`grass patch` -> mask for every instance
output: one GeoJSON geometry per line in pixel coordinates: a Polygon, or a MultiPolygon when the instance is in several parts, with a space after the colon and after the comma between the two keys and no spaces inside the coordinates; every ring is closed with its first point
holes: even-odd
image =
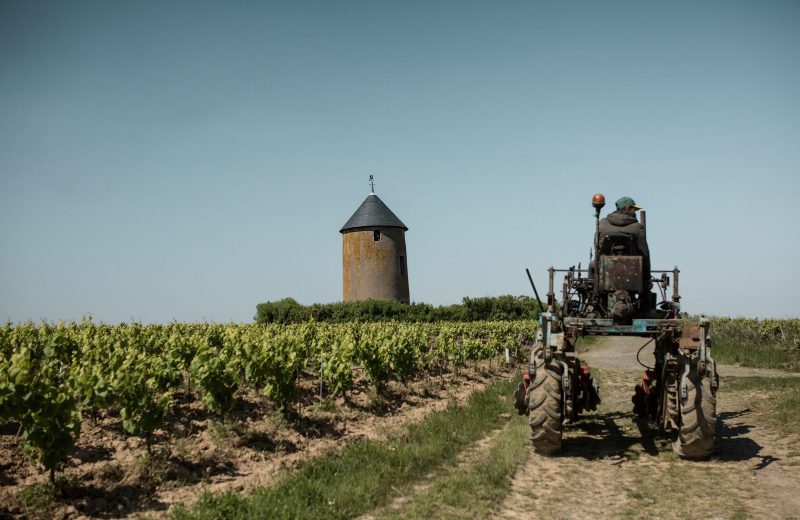
{"type": "Polygon", "coordinates": [[[314,404],[315,409],[324,412],[333,413],[337,413],[341,411],[336,403],[335,398],[329,396],[323,398],[314,404]]]}
{"type": "Polygon", "coordinates": [[[776,378],[754,377],[727,377],[723,379],[724,391],[748,393],[764,394],[763,398],[752,399],[752,406],[754,410],[762,415],[764,421],[784,435],[797,434],[797,418],[800,414],[800,379],[792,377],[776,378]]]}
{"type": "Polygon", "coordinates": [[[757,368],[781,369],[800,373],[800,334],[797,330],[796,320],[767,320],[760,322],[758,320],[717,318],[712,321],[711,334],[713,341],[712,353],[718,362],[726,364],[735,364],[757,368]]]}
{"type": "Polygon", "coordinates": [[[800,352],[784,350],[765,342],[744,344],[739,341],[727,341],[721,338],[716,338],[712,331],[712,337],[714,341],[712,350],[714,358],[720,363],[724,364],[739,365],[748,367],[786,370],[792,372],[800,372],[800,352]]]}
{"type": "Polygon", "coordinates": [[[444,411],[430,415],[425,421],[410,426],[387,442],[361,441],[346,447],[339,451],[310,461],[272,487],[257,490],[247,497],[235,494],[204,495],[193,509],[179,507],[171,515],[173,519],[238,518],[349,518],[372,510],[387,503],[397,492],[432,471],[454,460],[458,453],[490,431],[503,425],[513,413],[510,396],[516,383],[516,379],[492,383],[485,389],[472,395],[465,407],[450,406],[444,411]]]}
{"type": "Polygon", "coordinates": [[[576,352],[580,353],[584,353],[588,351],[600,341],[601,336],[588,336],[580,336],[577,341],[576,348],[576,352]]]}
{"type": "Polygon", "coordinates": [[[239,435],[235,425],[233,423],[216,420],[212,420],[209,430],[211,437],[216,444],[225,446],[236,444],[239,435]]]}
{"type": "Polygon", "coordinates": [[[55,504],[57,489],[48,481],[33,484],[21,490],[16,497],[19,505],[25,511],[25,515],[31,518],[50,518],[55,504]]]}
{"type": "Polygon", "coordinates": [[[475,455],[474,459],[450,468],[442,474],[437,476],[428,489],[418,495],[404,507],[378,516],[388,518],[451,518],[455,519],[470,518],[490,518],[492,511],[509,491],[513,474],[519,464],[523,462],[530,453],[528,440],[529,430],[527,417],[516,416],[502,431],[494,441],[489,449],[475,455]]]}
{"type": "Polygon", "coordinates": [[[633,488],[627,490],[629,501],[619,514],[620,518],[692,518],[697,516],[698,506],[702,504],[701,508],[710,512],[711,516],[730,518],[747,511],[741,497],[750,491],[747,485],[733,484],[728,473],[713,471],[697,462],[674,461],[659,463],[655,466],[634,466],[630,469],[636,476],[633,488]],[[747,490],[741,494],[733,494],[728,491],[709,492],[709,490],[728,490],[736,487],[747,490]]]}

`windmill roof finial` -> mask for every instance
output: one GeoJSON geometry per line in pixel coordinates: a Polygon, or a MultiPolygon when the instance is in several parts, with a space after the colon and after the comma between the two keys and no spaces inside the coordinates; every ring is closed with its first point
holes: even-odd
{"type": "Polygon", "coordinates": [[[370,175],[369,179],[370,183],[370,194],[373,195],[374,193],[374,179],[373,175],[370,175]]]}

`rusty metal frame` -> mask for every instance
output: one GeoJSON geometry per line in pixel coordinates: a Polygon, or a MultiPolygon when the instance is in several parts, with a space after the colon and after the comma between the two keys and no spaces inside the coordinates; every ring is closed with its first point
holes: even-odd
{"type": "Polygon", "coordinates": [[[679,335],[682,328],[682,320],[678,319],[633,319],[630,324],[615,323],[612,318],[587,318],[565,317],[564,324],[567,329],[574,328],[578,335],[609,335],[642,336],[679,335]]]}

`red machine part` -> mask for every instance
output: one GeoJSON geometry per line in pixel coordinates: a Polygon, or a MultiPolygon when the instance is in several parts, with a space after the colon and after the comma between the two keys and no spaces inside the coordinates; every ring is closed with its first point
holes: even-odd
{"type": "Polygon", "coordinates": [[[591,385],[592,381],[589,367],[586,365],[580,365],[581,372],[580,376],[581,380],[582,385],[591,385]]]}
{"type": "Polygon", "coordinates": [[[581,365],[581,385],[584,389],[588,390],[592,385],[592,374],[589,373],[589,365],[581,365]]]}
{"type": "Polygon", "coordinates": [[[598,387],[594,382],[589,369],[588,365],[580,365],[579,380],[579,389],[580,387],[578,409],[581,410],[591,411],[596,410],[597,406],[601,401],[598,387]]]}
{"type": "Polygon", "coordinates": [[[642,378],[642,388],[645,394],[649,396],[651,392],[651,382],[655,380],[656,376],[654,371],[648,368],[645,372],[642,378]]]}

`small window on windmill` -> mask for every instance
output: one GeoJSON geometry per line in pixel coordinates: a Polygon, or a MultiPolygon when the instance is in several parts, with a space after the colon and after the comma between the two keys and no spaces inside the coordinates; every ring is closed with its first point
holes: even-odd
{"type": "Polygon", "coordinates": [[[405,256],[403,255],[399,255],[399,264],[400,272],[401,276],[405,277],[406,275],[406,265],[405,256]]]}
{"type": "Polygon", "coordinates": [[[381,232],[378,230],[374,230],[373,233],[373,240],[376,241],[380,241],[381,237],[381,232]]]}

